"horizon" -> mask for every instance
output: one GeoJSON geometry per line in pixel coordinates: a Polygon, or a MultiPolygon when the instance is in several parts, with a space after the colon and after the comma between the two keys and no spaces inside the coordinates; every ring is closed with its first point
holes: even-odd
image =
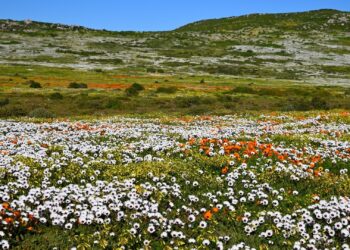
{"type": "Polygon", "coordinates": [[[33,0],[29,2],[22,0],[15,0],[4,4],[0,11],[0,19],[23,20],[32,20],[37,22],[56,23],[67,25],[77,25],[92,29],[115,31],[134,31],[138,32],[149,31],[170,31],[190,23],[210,19],[215,19],[239,16],[253,14],[269,14],[288,13],[312,11],[323,9],[332,9],[340,11],[350,11],[350,4],[340,0],[335,0],[331,1],[327,0],[319,1],[313,0],[297,4],[295,1],[287,1],[281,6],[276,5],[277,0],[268,0],[263,3],[258,0],[251,0],[243,3],[220,0],[214,4],[207,0],[201,2],[201,5],[194,4],[194,1],[188,2],[181,0],[174,3],[165,3],[158,0],[154,0],[146,3],[136,0],[130,1],[127,3],[117,3],[110,0],[103,0],[104,5],[91,0],[84,1],[78,0],[73,3],[69,3],[69,8],[65,5],[65,1],[47,3],[43,3],[38,0],[33,0]],[[137,10],[134,6],[138,6],[137,10]]]}

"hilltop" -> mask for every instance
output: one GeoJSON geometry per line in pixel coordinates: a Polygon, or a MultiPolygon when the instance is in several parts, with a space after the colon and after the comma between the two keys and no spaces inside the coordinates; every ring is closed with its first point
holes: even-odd
{"type": "Polygon", "coordinates": [[[336,29],[344,31],[350,31],[350,13],[329,9],[323,9],[321,10],[305,12],[274,14],[251,14],[242,16],[217,19],[204,20],[188,24],[177,29],[179,31],[198,31],[211,32],[215,31],[226,32],[241,30],[247,28],[268,28],[266,29],[274,28],[281,31],[304,31],[317,30],[336,29]]]}

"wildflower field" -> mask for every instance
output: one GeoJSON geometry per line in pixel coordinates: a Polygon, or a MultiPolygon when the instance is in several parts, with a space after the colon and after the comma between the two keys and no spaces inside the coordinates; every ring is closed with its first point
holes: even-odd
{"type": "Polygon", "coordinates": [[[0,248],[27,249],[349,249],[350,235],[350,181],[349,177],[350,157],[350,116],[349,112],[327,112],[273,113],[262,115],[196,116],[180,118],[169,117],[151,118],[119,117],[83,121],[22,119],[13,121],[2,120],[0,126],[0,248]]]}

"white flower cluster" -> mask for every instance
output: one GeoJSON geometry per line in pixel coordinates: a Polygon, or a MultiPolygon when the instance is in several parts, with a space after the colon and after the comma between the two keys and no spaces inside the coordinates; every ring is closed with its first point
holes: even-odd
{"type": "MultiPolygon", "coordinates": [[[[224,249],[252,249],[243,242],[233,242],[228,235],[219,235],[215,238],[196,236],[207,235],[207,227],[215,228],[210,218],[223,211],[238,220],[247,236],[254,236],[273,246],[277,237],[283,237],[286,241],[292,239],[294,249],[319,249],[343,242],[343,249],[349,249],[350,233],[350,200],[345,197],[330,197],[323,199],[315,196],[313,205],[291,208],[292,212],[285,211],[284,202],[300,195],[298,189],[288,190],[283,187],[276,187],[259,176],[273,171],[277,176],[285,176],[288,181],[296,184],[322,176],[313,167],[321,159],[329,159],[331,167],[340,162],[345,165],[336,174],[347,176],[346,164],[350,156],[350,142],[337,140],[338,133],[349,133],[350,126],[345,124],[323,124],[320,117],[295,122],[286,117],[277,117],[278,123],[266,121],[257,122],[244,118],[225,116],[210,120],[197,120],[191,123],[163,124],[157,120],[124,119],[85,123],[58,122],[37,124],[20,122],[0,122],[0,202],[10,204],[11,209],[20,211],[24,221],[31,215],[42,224],[56,226],[69,231],[79,225],[124,225],[132,237],[142,240],[144,246],[149,246],[154,235],[173,247],[180,240],[192,248],[202,247],[224,249]],[[205,154],[209,157],[228,157],[226,170],[214,174],[216,186],[211,187],[192,176],[179,173],[176,177],[161,173],[157,175],[151,173],[140,178],[105,177],[103,168],[127,168],[132,163],[169,161],[173,165],[172,159],[191,162],[193,154],[205,154]],[[301,148],[283,143],[272,145],[270,136],[283,135],[288,133],[307,134],[310,141],[301,148]],[[236,155],[232,152],[226,153],[229,146],[248,149],[236,155]],[[238,138],[242,135],[254,142],[250,144],[239,143],[238,138]],[[327,131],[327,138],[319,139],[319,131],[327,131]],[[202,138],[208,139],[208,145],[199,146],[202,138]],[[249,162],[251,157],[256,157],[253,163],[249,162]]],[[[10,226],[0,217],[2,224],[0,228],[0,247],[7,250],[12,236],[6,231],[10,226]]],[[[199,177],[213,174],[211,169],[199,167],[194,169],[199,177]]]]}

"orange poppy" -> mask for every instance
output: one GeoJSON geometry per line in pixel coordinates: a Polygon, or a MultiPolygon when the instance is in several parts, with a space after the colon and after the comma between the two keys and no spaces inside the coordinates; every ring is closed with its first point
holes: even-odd
{"type": "Polygon", "coordinates": [[[211,211],[208,211],[204,213],[204,219],[209,220],[212,218],[212,214],[211,211]]]}

